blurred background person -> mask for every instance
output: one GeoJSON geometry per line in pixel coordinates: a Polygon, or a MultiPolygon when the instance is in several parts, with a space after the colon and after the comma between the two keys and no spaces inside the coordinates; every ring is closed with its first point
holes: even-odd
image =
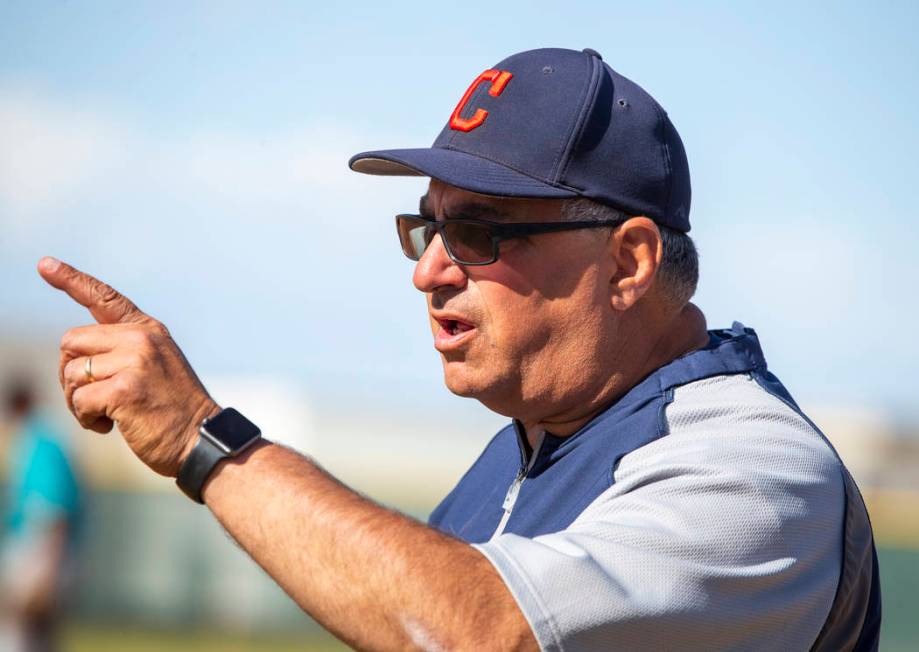
{"type": "Polygon", "coordinates": [[[27,376],[16,376],[6,382],[3,392],[3,405],[7,422],[0,441],[6,463],[7,492],[3,505],[3,536],[0,540],[0,649],[4,652],[37,652],[57,649],[56,633],[64,611],[66,593],[72,584],[76,543],[82,512],[81,490],[62,435],[52,421],[37,408],[37,394],[34,383],[27,376]]]}

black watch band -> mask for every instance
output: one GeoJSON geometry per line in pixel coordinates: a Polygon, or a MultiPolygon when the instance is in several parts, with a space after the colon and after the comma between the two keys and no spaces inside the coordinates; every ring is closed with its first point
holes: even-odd
{"type": "Polygon", "coordinates": [[[187,496],[199,504],[203,504],[202,491],[205,483],[217,464],[224,459],[229,458],[229,454],[219,448],[206,437],[199,435],[198,442],[181,466],[176,479],[176,483],[187,496]]]}
{"type": "Polygon", "coordinates": [[[248,448],[262,437],[258,427],[233,408],[225,408],[215,416],[204,421],[199,430],[199,438],[194,448],[181,465],[176,478],[176,483],[187,496],[199,504],[203,504],[202,490],[206,482],[218,464],[224,459],[234,457],[248,448]]]}

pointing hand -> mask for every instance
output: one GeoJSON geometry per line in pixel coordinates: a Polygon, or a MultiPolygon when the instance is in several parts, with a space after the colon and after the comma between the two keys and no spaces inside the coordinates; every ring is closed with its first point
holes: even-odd
{"type": "Polygon", "coordinates": [[[115,422],[131,450],[155,472],[175,477],[182,462],[197,442],[197,430],[203,420],[221,410],[210,397],[164,325],[144,313],[131,301],[103,282],[53,258],[46,257],[39,262],[38,271],[45,281],[88,309],[98,324],[70,329],[62,338],[59,374],[68,407],[83,427],[102,433],[110,432],[115,422]]]}

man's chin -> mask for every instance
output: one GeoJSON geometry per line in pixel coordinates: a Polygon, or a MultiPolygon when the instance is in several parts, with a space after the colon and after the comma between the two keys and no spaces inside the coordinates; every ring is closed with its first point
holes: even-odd
{"type": "Polygon", "coordinates": [[[475,384],[471,383],[468,379],[462,378],[457,378],[455,375],[445,372],[444,377],[444,381],[447,388],[450,392],[461,397],[476,398],[479,393],[478,389],[475,384]]]}
{"type": "Polygon", "coordinates": [[[479,401],[487,408],[499,414],[508,415],[506,391],[502,393],[502,388],[506,387],[506,383],[502,383],[499,375],[478,373],[464,364],[454,362],[450,363],[444,362],[444,381],[447,388],[453,394],[466,398],[471,398],[479,401]]]}
{"type": "Polygon", "coordinates": [[[443,364],[444,382],[448,390],[454,394],[459,396],[471,398],[477,398],[485,388],[482,378],[472,370],[466,362],[458,360],[452,361],[444,359],[443,364]]]}

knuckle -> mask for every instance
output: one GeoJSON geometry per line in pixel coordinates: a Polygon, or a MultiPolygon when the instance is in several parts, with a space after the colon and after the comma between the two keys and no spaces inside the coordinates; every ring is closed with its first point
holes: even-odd
{"type": "Polygon", "coordinates": [[[72,385],[76,377],[75,374],[75,358],[66,362],[63,366],[63,372],[62,374],[64,383],[68,385],[72,385]]]}
{"type": "Polygon", "coordinates": [[[76,358],[67,362],[63,370],[63,381],[66,387],[72,391],[79,387],[85,380],[85,358],[76,358]]]}
{"type": "Polygon", "coordinates": [[[149,343],[157,346],[171,338],[169,331],[165,325],[157,320],[152,318],[148,318],[144,320],[143,331],[149,343]]]}
{"type": "Polygon", "coordinates": [[[75,342],[76,338],[76,334],[75,329],[70,329],[63,334],[60,340],[60,349],[65,350],[71,349],[75,342]]]}
{"type": "Polygon", "coordinates": [[[166,340],[171,338],[171,334],[166,325],[161,322],[157,320],[153,319],[151,322],[151,327],[154,334],[158,339],[162,340],[166,340]]]}
{"type": "Polygon", "coordinates": [[[70,404],[71,410],[76,417],[82,424],[84,419],[88,416],[88,410],[83,399],[83,392],[75,391],[70,396],[70,404]]]}
{"type": "Polygon", "coordinates": [[[66,375],[66,367],[68,360],[68,358],[62,355],[59,361],[58,372],[58,380],[60,385],[63,390],[66,390],[67,382],[66,375]]]}
{"type": "Polygon", "coordinates": [[[115,376],[112,380],[112,396],[120,403],[121,403],[133,398],[138,388],[138,382],[132,374],[122,373],[115,376]]]}
{"type": "Polygon", "coordinates": [[[94,303],[100,305],[110,305],[116,303],[121,299],[121,295],[113,288],[107,284],[100,281],[96,281],[91,285],[90,292],[94,303]]]}
{"type": "Polygon", "coordinates": [[[125,334],[125,339],[130,348],[136,351],[144,351],[151,345],[149,334],[144,330],[137,328],[133,328],[125,334]]]}
{"type": "Polygon", "coordinates": [[[136,339],[134,345],[135,350],[145,362],[153,362],[157,360],[165,347],[171,339],[168,329],[164,325],[159,322],[153,320],[136,331],[136,339]]]}

